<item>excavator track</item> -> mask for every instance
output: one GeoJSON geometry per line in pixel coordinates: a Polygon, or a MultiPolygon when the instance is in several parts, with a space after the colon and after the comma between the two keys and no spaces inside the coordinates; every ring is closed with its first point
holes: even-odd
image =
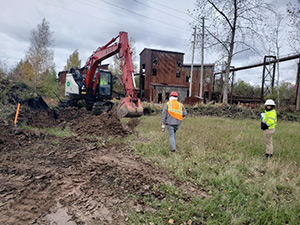
{"type": "Polygon", "coordinates": [[[93,104],[92,113],[95,115],[99,115],[103,112],[107,112],[111,110],[113,108],[114,104],[114,103],[109,101],[105,102],[98,101],[100,102],[96,102],[93,104]]]}

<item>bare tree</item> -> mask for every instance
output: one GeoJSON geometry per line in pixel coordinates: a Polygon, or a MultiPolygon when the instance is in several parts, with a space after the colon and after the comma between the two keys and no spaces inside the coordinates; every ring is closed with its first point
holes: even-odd
{"type": "MultiPolygon", "coordinates": [[[[113,58],[113,61],[109,68],[112,73],[116,75],[122,75],[122,71],[120,65],[120,60],[116,54],[113,58]]],[[[135,43],[136,43],[134,39],[132,38],[129,39],[129,44],[131,52],[131,55],[133,62],[134,69],[136,72],[137,68],[137,67],[134,61],[136,57],[136,52],[135,43]]]]}
{"type": "Polygon", "coordinates": [[[277,59],[278,60],[276,65],[277,67],[276,90],[277,88],[277,106],[279,107],[280,103],[279,92],[280,87],[279,86],[280,74],[279,65],[280,51],[285,38],[285,33],[283,27],[284,16],[282,12],[272,11],[274,13],[270,14],[270,19],[273,21],[266,27],[265,28],[264,35],[265,41],[263,46],[264,46],[265,51],[269,54],[275,55],[277,59]]]}
{"type": "MultiPolygon", "coordinates": [[[[109,69],[113,74],[114,75],[119,78],[120,78],[121,74],[122,76],[121,62],[117,55],[116,54],[113,58],[113,62],[112,63],[109,67],[109,69]]],[[[135,72],[137,69],[137,67],[135,63],[134,62],[135,57],[136,59],[136,54],[135,41],[132,37],[131,39],[130,37],[129,42],[131,53],[132,58],[133,62],[134,70],[135,72]]],[[[117,92],[122,93],[123,91],[123,86],[122,86],[120,81],[118,80],[117,82],[115,79],[113,86],[114,84],[113,89],[117,92]]]]}
{"type": "Polygon", "coordinates": [[[39,81],[41,81],[43,75],[45,75],[50,69],[54,67],[53,54],[54,54],[52,48],[54,44],[54,40],[52,38],[52,33],[50,30],[50,23],[44,19],[43,19],[42,23],[37,25],[36,29],[32,30],[30,40],[30,45],[26,55],[26,60],[32,65],[34,73],[33,74],[35,87],[39,81]]]}
{"type": "Polygon", "coordinates": [[[282,22],[284,18],[282,14],[280,13],[276,13],[275,16],[274,38],[275,49],[277,61],[277,80],[276,84],[277,88],[277,106],[279,109],[280,105],[280,99],[279,86],[280,74],[279,65],[280,51],[281,47],[280,43],[282,43],[283,36],[282,29],[282,22]]]}
{"type": "Polygon", "coordinates": [[[298,4],[296,4],[288,3],[287,7],[287,11],[290,19],[290,25],[292,29],[292,30],[290,33],[289,40],[290,46],[292,50],[299,53],[300,51],[300,0],[298,0],[298,4]]]}
{"type": "Polygon", "coordinates": [[[0,60],[0,79],[5,77],[8,73],[7,66],[6,62],[2,60],[0,60]]]}
{"type": "Polygon", "coordinates": [[[203,17],[207,20],[205,30],[209,34],[207,44],[209,41],[210,46],[222,51],[226,60],[225,78],[223,92],[223,103],[228,103],[228,91],[229,75],[232,59],[234,55],[246,50],[250,48],[254,49],[250,41],[253,40],[255,35],[259,36],[258,28],[263,20],[265,11],[271,7],[267,5],[264,0],[197,0],[196,5],[196,9],[191,13],[198,23],[202,20],[199,18],[203,17]]]}

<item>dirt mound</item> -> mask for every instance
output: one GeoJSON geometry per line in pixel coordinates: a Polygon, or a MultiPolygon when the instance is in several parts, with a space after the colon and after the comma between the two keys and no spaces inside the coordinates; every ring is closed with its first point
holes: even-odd
{"type": "Polygon", "coordinates": [[[101,115],[97,116],[91,115],[84,117],[81,124],[77,124],[72,127],[72,129],[76,131],[79,135],[90,134],[96,135],[97,136],[110,135],[121,136],[125,136],[129,134],[129,130],[126,130],[123,126],[120,120],[117,115],[112,112],[108,112],[110,113],[102,113],[101,115]]]}
{"type": "Polygon", "coordinates": [[[23,110],[25,109],[36,110],[49,110],[48,106],[40,95],[32,88],[28,86],[24,83],[19,82],[15,82],[8,80],[0,80],[0,90],[2,94],[0,98],[0,117],[5,118],[12,118],[15,113],[18,103],[20,103],[23,110]]]}
{"type": "Polygon", "coordinates": [[[124,128],[116,114],[112,112],[108,113],[103,113],[98,116],[92,114],[84,109],[72,108],[65,108],[50,109],[41,96],[32,88],[21,82],[13,82],[9,80],[0,80],[0,90],[3,94],[0,98],[0,118],[5,118],[13,121],[17,105],[19,102],[21,105],[18,121],[18,123],[25,123],[30,126],[39,128],[60,127],[70,126],[71,130],[81,136],[84,135],[90,135],[92,134],[98,136],[108,135],[123,136],[129,134],[131,129],[124,128]]]}
{"type": "Polygon", "coordinates": [[[112,111],[108,112],[104,112],[99,115],[94,115],[90,112],[85,109],[71,108],[61,108],[57,113],[58,121],[59,125],[63,126],[67,125],[70,126],[71,130],[78,134],[80,136],[86,135],[105,136],[109,135],[120,136],[125,136],[129,134],[132,130],[128,129],[124,126],[122,124],[117,114],[112,111]]]}

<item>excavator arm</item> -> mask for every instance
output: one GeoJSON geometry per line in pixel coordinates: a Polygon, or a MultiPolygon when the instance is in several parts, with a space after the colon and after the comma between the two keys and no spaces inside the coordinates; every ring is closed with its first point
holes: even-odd
{"type": "Polygon", "coordinates": [[[135,87],[134,79],[133,75],[134,71],[131,54],[128,38],[128,34],[125,32],[120,32],[118,36],[114,38],[105,45],[97,49],[88,59],[86,63],[87,70],[87,74],[85,80],[85,85],[88,93],[95,95],[97,83],[100,76],[100,72],[97,73],[95,81],[93,85],[93,80],[95,73],[97,69],[100,65],[102,61],[116,54],[119,54],[120,62],[120,66],[122,70],[123,74],[120,79],[123,87],[125,91],[126,95],[120,102],[118,107],[117,112],[120,117],[137,117],[143,115],[143,109],[141,101],[138,97],[138,93],[139,89],[135,87]],[[119,38],[119,42],[116,42],[118,38],[119,38]]]}

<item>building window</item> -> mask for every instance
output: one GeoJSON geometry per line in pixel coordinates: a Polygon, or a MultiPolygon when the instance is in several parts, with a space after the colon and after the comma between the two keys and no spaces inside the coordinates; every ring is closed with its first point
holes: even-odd
{"type": "Polygon", "coordinates": [[[145,69],[145,64],[142,64],[142,69],[145,69]]]}
{"type": "Polygon", "coordinates": [[[186,76],[186,82],[189,83],[189,76],[186,76]]]}
{"type": "Polygon", "coordinates": [[[170,93],[168,92],[166,92],[165,95],[165,99],[167,99],[168,101],[170,93]]]}
{"type": "Polygon", "coordinates": [[[177,71],[176,73],[176,77],[179,78],[180,76],[180,71],[177,71]]]}
{"type": "Polygon", "coordinates": [[[182,66],[182,62],[180,61],[181,60],[177,61],[177,66],[180,67],[182,66]]]}
{"type": "Polygon", "coordinates": [[[154,58],[152,62],[154,64],[152,65],[157,65],[158,61],[157,58],[154,58]]]}
{"type": "Polygon", "coordinates": [[[158,93],[158,103],[162,103],[162,93],[158,93]]]}
{"type": "Polygon", "coordinates": [[[157,69],[153,69],[152,71],[152,75],[155,76],[157,75],[157,69]]]}

